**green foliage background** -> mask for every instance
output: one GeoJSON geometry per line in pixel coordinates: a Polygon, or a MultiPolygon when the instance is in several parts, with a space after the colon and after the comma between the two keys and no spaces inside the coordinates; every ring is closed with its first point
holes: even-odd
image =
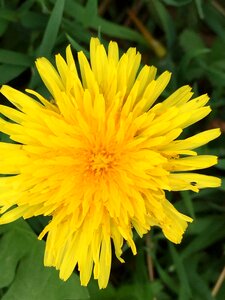
{"type": "MultiPolygon", "coordinates": [[[[82,50],[88,55],[88,45],[91,36],[99,36],[104,44],[112,39],[117,41],[122,51],[126,51],[128,47],[135,46],[143,55],[143,63],[157,66],[160,72],[166,69],[172,71],[173,78],[163,97],[182,85],[189,84],[193,86],[196,95],[207,92],[210,96],[213,111],[208,118],[187,130],[185,134],[189,135],[208,128],[221,127],[223,134],[219,139],[199,149],[199,153],[215,154],[219,156],[219,164],[205,172],[221,177],[224,181],[219,189],[206,189],[197,194],[190,192],[168,194],[169,198],[179,210],[193,217],[195,221],[189,226],[181,245],[174,245],[166,240],[159,229],[155,229],[142,239],[135,236],[139,254],[133,258],[128,247],[124,247],[124,257],[127,264],[121,265],[114,258],[109,287],[100,291],[93,279],[87,288],[81,287],[76,273],[66,282],[59,281],[57,272],[50,268],[44,268],[42,262],[45,242],[36,240],[36,235],[40,232],[47,220],[41,217],[26,222],[22,220],[0,227],[0,300],[64,300],[68,299],[89,300],[143,300],[148,299],[167,300],[171,299],[188,300],[225,300],[225,286],[224,281],[217,285],[225,272],[224,240],[225,236],[225,183],[224,179],[225,161],[225,144],[224,140],[225,120],[225,14],[224,0],[131,0],[127,1],[93,0],[86,1],[80,0],[0,0],[0,84],[8,84],[22,90],[29,87],[46,93],[34,67],[34,59],[43,55],[53,60],[56,53],[65,53],[65,47],[70,42],[74,52],[82,50]],[[166,55],[162,57],[157,55],[158,47],[154,48],[153,42],[146,39],[145,34],[132,17],[134,16],[144,24],[144,29],[166,48],[166,55]]],[[[7,141],[7,136],[0,134],[1,140],[7,141]]],[[[1,97],[1,102],[7,104],[6,100],[1,97]]]]}

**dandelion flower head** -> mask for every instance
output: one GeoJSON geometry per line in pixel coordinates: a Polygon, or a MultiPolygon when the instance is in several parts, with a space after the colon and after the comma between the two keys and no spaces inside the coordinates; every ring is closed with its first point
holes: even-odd
{"type": "Polygon", "coordinates": [[[15,107],[0,106],[0,113],[6,117],[0,118],[0,130],[10,136],[12,143],[0,142],[0,173],[7,176],[0,177],[0,201],[1,213],[0,224],[9,223],[21,217],[25,219],[38,215],[51,216],[51,220],[40,234],[40,239],[47,235],[44,264],[58,269],[60,278],[66,281],[78,265],[82,285],[87,285],[92,274],[98,281],[100,289],[106,287],[109,280],[113,242],[116,256],[122,263],[122,246],[126,241],[135,255],[136,247],[132,237],[135,230],[141,237],[154,226],[160,227],[166,238],[175,243],[180,243],[188,222],[193,219],[181,213],[166,199],[165,191],[177,191],[190,190],[197,192],[202,188],[219,186],[221,181],[217,178],[195,173],[194,170],[210,167],[217,163],[217,157],[209,155],[198,155],[194,150],[221,135],[219,129],[207,130],[184,139],[179,139],[183,129],[204,118],[210,111],[210,106],[205,106],[209,99],[206,94],[193,99],[190,86],[183,86],[161,102],[157,100],[170,80],[171,74],[167,71],[156,77],[156,67],[146,65],[140,69],[141,55],[132,47],[120,57],[117,43],[110,41],[107,51],[97,38],[92,38],[90,44],[90,63],[82,51],[78,53],[79,70],[78,70],[69,45],[66,50],[66,61],[60,54],[56,55],[56,68],[44,57],[37,59],[36,64],[40,76],[51,95],[51,102],[34,90],[26,90],[26,94],[6,85],[2,86],[1,92],[15,107]]]}

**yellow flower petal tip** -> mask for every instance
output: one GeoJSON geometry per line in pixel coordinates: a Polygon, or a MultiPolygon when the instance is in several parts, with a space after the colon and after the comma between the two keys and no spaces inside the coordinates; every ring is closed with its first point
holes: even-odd
{"type": "Polygon", "coordinates": [[[58,269],[63,280],[67,280],[77,264],[80,272],[81,285],[87,285],[92,274],[98,281],[100,289],[106,287],[110,276],[112,249],[113,242],[116,256],[122,263],[122,247],[125,240],[129,244],[133,253],[137,253],[133,237],[133,229],[142,237],[153,226],[160,226],[165,236],[174,243],[180,243],[187,224],[193,220],[177,211],[165,196],[165,190],[175,191],[192,190],[196,192],[202,188],[220,186],[220,180],[214,177],[193,173],[193,170],[204,169],[217,163],[216,156],[198,155],[194,150],[219,136],[219,129],[211,129],[182,140],[178,138],[184,128],[202,119],[210,112],[210,108],[205,106],[209,98],[205,95],[193,99],[190,86],[181,87],[161,103],[154,104],[169,82],[171,74],[167,71],[156,78],[156,67],[144,66],[139,72],[141,56],[133,47],[120,57],[117,43],[110,42],[107,51],[97,38],[93,38],[90,44],[90,63],[82,52],[78,52],[79,72],[74,61],[70,46],[66,48],[66,61],[60,55],[56,55],[56,68],[45,58],[37,59],[36,65],[41,78],[51,94],[51,102],[35,91],[27,90],[28,95],[7,86],[1,87],[1,92],[16,108],[0,105],[0,112],[10,120],[0,119],[1,130],[17,144],[0,142],[0,174],[13,176],[0,176],[0,205],[2,214],[0,224],[11,222],[21,217],[28,218],[39,215],[51,216],[51,221],[44,229],[39,238],[47,234],[44,264],[58,269]]]}

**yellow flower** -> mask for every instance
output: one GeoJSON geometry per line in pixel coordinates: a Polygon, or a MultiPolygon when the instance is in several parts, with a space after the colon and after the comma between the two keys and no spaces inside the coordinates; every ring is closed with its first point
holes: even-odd
{"type": "Polygon", "coordinates": [[[29,96],[8,86],[3,86],[0,91],[17,109],[0,105],[0,112],[10,120],[0,119],[0,130],[9,135],[13,143],[0,143],[0,174],[13,175],[0,178],[0,199],[1,213],[0,224],[11,222],[21,217],[26,218],[39,215],[52,216],[51,220],[40,235],[40,239],[47,234],[44,264],[58,268],[60,279],[67,280],[77,264],[80,272],[81,284],[87,285],[93,270],[94,278],[98,280],[100,289],[107,286],[111,265],[111,241],[113,242],[116,256],[123,263],[121,246],[125,240],[136,255],[136,249],[133,239],[133,229],[141,236],[149,231],[152,226],[160,226],[166,238],[175,243],[180,243],[188,222],[193,220],[178,212],[165,196],[165,190],[172,191],[190,190],[198,192],[200,188],[220,186],[219,178],[186,172],[213,166],[217,161],[217,157],[209,155],[198,155],[193,149],[205,144],[219,136],[219,129],[208,130],[185,139],[176,140],[184,128],[204,118],[210,111],[209,106],[205,106],[209,99],[206,94],[191,100],[192,94],[191,89],[188,85],[180,88],[162,102],[154,104],[167,85],[170,79],[170,73],[166,71],[156,79],[156,67],[145,66],[139,71],[141,56],[133,47],[119,58],[118,45],[114,42],[109,42],[108,53],[97,38],[92,38],[90,44],[90,65],[83,52],[78,53],[81,80],[77,71],[70,47],[66,48],[66,62],[61,55],[56,55],[57,71],[46,58],[38,58],[36,65],[39,73],[53,99],[49,101],[33,90],[27,90],[29,96]]]}

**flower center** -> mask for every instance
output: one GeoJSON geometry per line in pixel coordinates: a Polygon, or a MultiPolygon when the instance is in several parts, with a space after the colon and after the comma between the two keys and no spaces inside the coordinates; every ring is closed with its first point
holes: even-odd
{"type": "Polygon", "coordinates": [[[104,150],[100,151],[99,151],[96,153],[93,152],[89,154],[88,163],[88,171],[93,175],[97,176],[101,175],[106,174],[115,166],[115,155],[104,150]]]}

